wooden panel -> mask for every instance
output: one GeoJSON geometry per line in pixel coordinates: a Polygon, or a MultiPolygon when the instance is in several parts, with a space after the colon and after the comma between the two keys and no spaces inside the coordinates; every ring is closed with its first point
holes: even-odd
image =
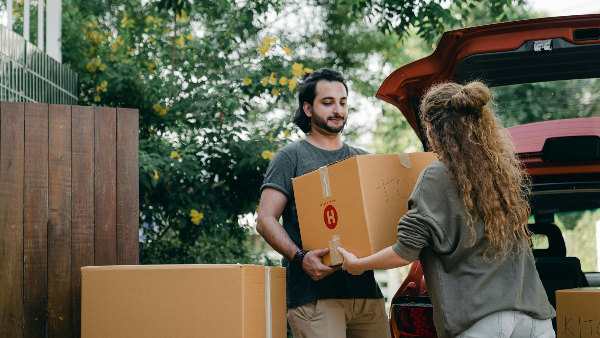
{"type": "Polygon", "coordinates": [[[73,326],[73,336],[79,337],[81,333],[81,267],[94,265],[94,111],[93,107],[72,106],[72,231],[71,236],[72,242],[71,279],[71,299],[73,326]]]}
{"type": "Polygon", "coordinates": [[[49,167],[48,232],[48,305],[49,337],[71,337],[71,296],[70,292],[71,280],[71,149],[71,106],[50,105],[49,110],[49,167]]]}
{"type": "Polygon", "coordinates": [[[139,115],[137,110],[131,109],[117,109],[117,240],[118,264],[139,264],[139,180],[138,137],[139,115]]]}
{"type": "Polygon", "coordinates": [[[95,203],[95,265],[112,265],[117,264],[116,211],[116,109],[108,108],[101,108],[97,107],[95,110],[95,195],[94,199],[95,203]]]}
{"type": "Polygon", "coordinates": [[[46,325],[48,282],[47,247],[47,223],[48,163],[48,105],[26,103],[25,108],[25,130],[24,203],[24,283],[25,337],[43,337],[47,335],[46,325]]]}
{"type": "Polygon", "coordinates": [[[0,107],[0,257],[0,337],[15,337],[23,335],[24,312],[23,303],[23,181],[24,155],[24,103],[11,103],[1,102],[0,107]]]}

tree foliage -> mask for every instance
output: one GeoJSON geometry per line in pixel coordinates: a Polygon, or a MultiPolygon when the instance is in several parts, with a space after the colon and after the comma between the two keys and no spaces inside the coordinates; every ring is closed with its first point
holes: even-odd
{"type": "Polygon", "coordinates": [[[142,228],[141,259],[142,263],[227,262],[244,262],[257,261],[246,240],[248,231],[238,220],[243,215],[255,212],[263,173],[273,152],[290,136],[290,127],[287,121],[264,121],[265,114],[282,102],[291,101],[294,83],[307,69],[286,53],[286,45],[262,34],[262,22],[266,13],[277,9],[278,1],[252,1],[241,6],[229,1],[205,1],[173,9],[171,2],[107,1],[100,4],[77,1],[66,1],[63,58],[80,76],[80,101],[84,104],[138,108],[140,112],[140,223],[142,228]],[[269,49],[263,57],[257,46],[269,49]]]}

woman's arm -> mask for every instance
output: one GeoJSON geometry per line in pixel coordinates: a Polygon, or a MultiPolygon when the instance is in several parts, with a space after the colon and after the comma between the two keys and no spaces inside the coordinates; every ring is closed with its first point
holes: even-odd
{"type": "Polygon", "coordinates": [[[353,254],[342,248],[337,248],[338,252],[343,255],[343,262],[342,269],[347,271],[353,275],[359,275],[368,270],[384,270],[404,266],[412,263],[398,255],[390,246],[370,256],[362,258],[358,258],[353,254]]]}

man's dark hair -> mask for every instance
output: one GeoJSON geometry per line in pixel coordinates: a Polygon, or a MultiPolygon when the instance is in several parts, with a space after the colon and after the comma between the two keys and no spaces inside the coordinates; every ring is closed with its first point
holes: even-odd
{"type": "Polygon", "coordinates": [[[299,89],[299,94],[298,98],[299,106],[294,116],[293,121],[304,133],[308,134],[310,131],[310,118],[305,113],[303,109],[303,103],[307,102],[312,105],[314,104],[314,100],[316,96],[316,86],[318,81],[323,80],[331,82],[341,82],[344,86],[348,94],[348,88],[345,80],[341,73],[331,69],[325,68],[320,68],[304,76],[302,83],[299,89]]]}

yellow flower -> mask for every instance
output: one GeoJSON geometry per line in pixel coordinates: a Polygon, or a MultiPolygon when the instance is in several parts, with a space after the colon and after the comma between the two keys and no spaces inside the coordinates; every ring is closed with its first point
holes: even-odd
{"type": "Polygon", "coordinates": [[[313,71],[313,69],[309,68],[305,68],[304,71],[306,73],[312,73],[313,71]]]}
{"type": "Polygon", "coordinates": [[[102,90],[102,87],[98,86],[97,85],[96,90],[98,92],[102,90]]]}
{"type": "Polygon", "coordinates": [[[170,155],[170,158],[174,159],[177,158],[181,158],[182,156],[181,154],[176,151],[172,151],[170,155]]]}
{"type": "Polygon", "coordinates": [[[181,35],[177,38],[176,42],[179,47],[184,47],[185,40],[185,36],[181,35]]]}
{"type": "Polygon", "coordinates": [[[249,77],[245,77],[243,80],[243,82],[245,85],[249,85],[253,82],[252,81],[249,77]]]}
{"type": "Polygon", "coordinates": [[[99,66],[100,71],[104,71],[106,67],[106,63],[105,65],[104,63],[99,66]]]}
{"type": "Polygon", "coordinates": [[[192,40],[193,38],[193,36],[191,34],[187,34],[186,37],[187,40],[192,40]]]}
{"type": "Polygon", "coordinates": [[[277,37],[265,37],[263,40],[264,45],[270,45],[271,43],[275,43],[277,39],[275,38],[277,37]]]}
{"type": "Polygon", "coordinates": [[[127,13],[128,12],[124,11],[123,18],[121,21],[121,27],[124,28],[130,23],[134,22],[134,20],[132,19],[128,19],[127,13]]]}
{"type": "Polygon", "coordinates": [[[269,136],[269,142],[272,142],[273,140],[273,133],[271,132],[269,136]]]}
{"type": "Polygon", "coordinates": [[[270,48],[270,46],[268,45],[259,45],[258,47],[259,51],[263,57],[264,56],[265,56],[267,52],[270,48]]]}
{"type": "Polygon", "coordinates": [[[192,209],[190,213],[191,221],[197,226],[204,217],[204,215],[202,212],[198,212],[196,209],[192,209]]]}
{"type": "Polygon", "coordinates": [[[271,85],[275,85],[277,82],[277,78],[276,78],[274,73],[271,73],[271,74],[268,81],[271,85]]]}
{"type": "Polygon", "coordinates": [[[157,171],[158,170],[154,170],[154,177],[152,177],[156,180],[160,179],[159,178],[157,171]]]}
{"type": "Polygon", "coordinates": [[[152,42],[153,41],[153,37],[148,37],[148,42],[152,42]]]}
{"type": "Polygon", "coordinates": [[[275,88],[274,87],[271,91],[271,94],[276,96],[280,94],[279,90],[275,88]]]}
{"type": "Polygon", "coordinates": [[[153,131],[152,127],[149,126],[148,129],[149,132],[152,132],[153,131]]]}
{"type": "Polygon", "coordinates": [[[261,79],[262,86],[265,87],[266,87],[268,82],[267,78],[262,78],[264,79],[261,79]]]}
{"type": "Polygon", "coordinates": [[[158,104],[154,104],[153,107],[153,109],[157,112],[159,116],[163,116],[166,115],[167,111],[168,111],[168,107],[162,107],[162,106],[158,104]]]}
{"type": "Polygon", "coordinates": [[[296,78],[291,78],[288,82],[288,86],[290,90],[295,90],[293,89],[297,86],[297,82],[296,78]]]}
{"type": "Polygon", "coordinates": [[[95,102],[99,102],[101,101],[101,97],[99,95],[95,95],[97,96],[94,96],[94,100],[95,102]]]}
{"type": "Polygon", "coordinates": [[[283,49],[286,53],[289,57],[292,53],[292,52],[290,48],[286,46],[284,48],[283,46],[283,49]]]}
{"type": "Polygon", "coordinates": [[[288,78],[284,76],[279,79],[279,83],[282,87],[283,86],[287,85],[288,81],[288,78]]]}
{"type": "Polygon", "coordinates": [[[286,138],[291,136],[291,133],[289,131],[285,130],[284,131],[284,135],[286,138]]]}
{"type": "Polygon", "coordinates": [[[273,157],[275,153],[272,151],[268,150],[264,150],[261,154],[262,158],[267,160],[271,160],[273,157]]]}
{"type": "Polygon", "coordinates": [[[152,22],[154,20],[153,16],[148,16],[146,19],[147,22],[152,22]]]}
{"type": "Polygon", "coordinates": [[[107,90],[107,81],[102,81],[100,88],[103,92],[106,92],[107,90]]]}
{"type": "Polygon", "coordinates": [[[93,60],[89,62],[86,65],[86,70],[88,70],[90,72],[96,72],[94,71],[98,68],[97,67],[93,61],[93,60]]]}
{"type": "Polygon", "coordinates": [[[184,23],[190,20],[190,18],[187,14],[185,10],[182,9],[181,11],[181,15],[177,14],[176,13],[176,18],[182,22],[183,23],[184,23]]]}
{"type": "Polygon", "coordinates": [[[303,64],[297,63],[295,62],[292,67],[293,74],[296,76],[302,76],[303,70],[303,64]]]}

